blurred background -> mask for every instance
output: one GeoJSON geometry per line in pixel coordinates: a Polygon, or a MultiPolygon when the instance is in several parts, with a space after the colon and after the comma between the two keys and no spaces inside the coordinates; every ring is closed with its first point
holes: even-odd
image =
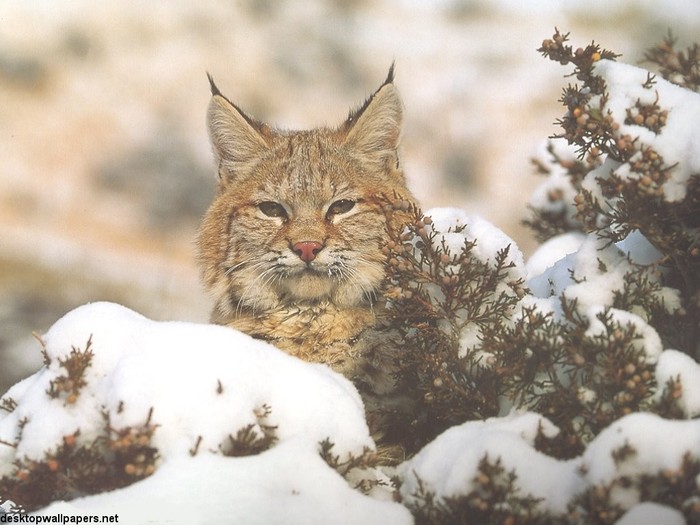
{"type": "Polygon", "coordinates": [[[255,117],[287,129],[337,124],[381,84],[392,61],[397,61],[396,83],[405,103],[403,161],[410,184],[424,206],[458,206],[484,216],[513,237],[527,255],[536,245],[519,223],[526,215],[527,198],[538,181],[528,161],[544,139],[558,130],[552,122],[563,113],[557,100],[570,71],[540,57],[536,50],[556,27],[571,32],[574,48],[595,41],[621,54],[627,63],[641,63],[644,49],[660,41],[670,27],[684,46],[696,41],[700,26],[700,3],[696,0],[548,0],[237,0],[168,0],[100,2],[85,0],[0,0],[0,393],[41,365],[40,348],[31,332],[43,333],[66,312],[89,301],[114,300],[155,319],[207,321],[210,305],[198,282],[193,241],[200,218],[212,197],[216,179],[203,119],[210,94],[205,72],[212,72],[221,91],[255,117]]]}

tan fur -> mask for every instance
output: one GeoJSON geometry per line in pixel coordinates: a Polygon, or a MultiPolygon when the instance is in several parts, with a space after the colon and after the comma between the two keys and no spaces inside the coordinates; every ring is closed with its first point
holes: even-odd
{"type": "Polygon", "coordinates": [[[208,111],[208,127],[218,168],[219,182],[216,196],[204,219],[198,236],[199,262],[204,283],[216,301],[212,320],[269,341],[285,351],[309,361],[326,363],[351,378],[366,382],[364,356],[369,331],[375,325],[382,308],[378,300],[384,277],[384,256],[381,251],[386,239],[387,222],[384,195],[413,201],[399,164],[398,151],[403,107],[393,82],[393,66],[385,83],[337,128],[319,128],[306,131],[281,131],[253,119],[222,95],[212,81],[212,97],[208,111]],[[317,242],[323,247],[312,261],[306,262],[293,249],[301,241],[317,242]]]}

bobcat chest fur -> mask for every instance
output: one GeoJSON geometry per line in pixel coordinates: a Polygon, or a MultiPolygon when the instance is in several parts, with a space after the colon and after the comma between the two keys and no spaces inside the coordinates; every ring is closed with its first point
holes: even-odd
{"type": "Polygon", "coordinates": [[[306,360],[325,363],[354,379],[363,374],[367,339],[381,312],[381,288],[384,278],[384,256],[381,250],[387,239],[387,229],[399,227],[385,213],[385,195],[412,201],[399,163],[398,148],[403,108],[393,82],[393,66],[384,84],[339,126],[299,131],[280,130],[251,118],[221,93],[211,79],[212,97],[208,111],[208,128],[217,164],[219,181],[216,196],[204,218],[198,235],[199,263],[204,284],[216,302],[211,320],[273,343],[281,349],[306,360]]]}

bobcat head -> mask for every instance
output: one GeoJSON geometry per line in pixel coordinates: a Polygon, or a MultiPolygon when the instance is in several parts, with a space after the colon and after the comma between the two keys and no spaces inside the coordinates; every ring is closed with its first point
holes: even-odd
{"type": "Polygon", "coordinates": [[[371,304],[384,278],[384,255],[380,251],[386,240],[387,221],[383,196],[396,195],[403,199],[412,200],[399,164],[398,151],[403,107],[393,83],[393,64],[386,80],[374,94],[337,127],[297,131],[279,130],[254,119],[221,94],[210,76],[212,96],[207,115],[209,133],[218,168],[219,183],[216,196],[202,223],[198,237],[199,259],[204,283],[216,300],[215,321],[231,325],[238,315],[263,315],[270,310],[300,308],[326,303],[341,309],[371,304]]]}

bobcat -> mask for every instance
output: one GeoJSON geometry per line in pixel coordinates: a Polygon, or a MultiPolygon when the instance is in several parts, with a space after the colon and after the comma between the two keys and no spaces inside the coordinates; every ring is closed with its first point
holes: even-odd
{"type": "Polygon", "coordinates": [[[398,228],[408,213],[385,213],[386,195],[413,203],[399,163],[398,151],[403,107],[394,84],[393,64],[383,85],[337,127],[297,131],[277,130],[247,115],[221,93],[209,75],[212,95],[207,117],[209,133],[218,168],[219,179],[216,197],[204,218],[198,235],[199,263],[204,284],[215,300],[211,321],[235,328],[271,343],[289,353],[309,361],[326,363],[364,387],[364,392],[382,390],[376,383],[382,365],[382,356],[377,356],[375,327],[381,314],[381,287],[385,277],[382,247],[386,244],[388,228],[398,228]]]}

